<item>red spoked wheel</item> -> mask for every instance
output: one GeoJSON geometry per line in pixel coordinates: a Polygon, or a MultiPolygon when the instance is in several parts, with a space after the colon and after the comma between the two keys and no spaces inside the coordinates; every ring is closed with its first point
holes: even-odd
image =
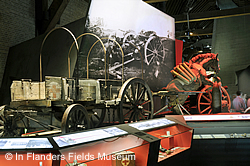
{"type": "Polygon", "coordinates": [[[229,95],[227,91],[224,87],[221,87],[222,93],[222,111],[225,112],[230,112],[231,106],[231,100],[229,95]]]}
{"type": "MultiPolygon", "coordinates": [[[[198,110],[199,114],[211,114],[212,112],[212,87],[213,86],[207,85],[200,91],[206,93],[200,93],[198,96],[198,110]]],[[[222,107],[222,112],[229,112],[231,107],[231,103],[230,98],[228,93],[224,87],[221,87],[222,95],[222,103],[221,101],[222,107]]]]}

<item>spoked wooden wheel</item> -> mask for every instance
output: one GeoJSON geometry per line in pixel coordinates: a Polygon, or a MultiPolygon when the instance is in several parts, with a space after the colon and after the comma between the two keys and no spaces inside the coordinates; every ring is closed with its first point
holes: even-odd
{"type": "Polygon", "coordinates": [[[21,129],[19,128],[18,127],[16,122],[18,121],[17,116],[12,114],[11,115],[7,115],[6,117],[1,116],[0,119],[0,137],[19,137],[21,134],[21,129]]]}
{"type": "Polygon", "coordinates": [[[159,37],[153,36],[147,40],[147,41],[144,48],[145,60],[146,64],[149,65],[152,63],[156,63],[158,65],[162,62],[164,61],[165,55],[165,51],[166,51],[164,47],[163,42],[165,40],[161,40],[159,37]]]}
{"type": "Polygon", "coordinates": [[[80,104],[72,104],[66,109],[63,115],[61,126],[62,133],[69,133],[69,132],[85,130],[91,128],[91,125],[90,118],[89,118],[87,110],[80,104]]]}
{"type": "Polygon", "coordinates": [[[221,87],[222,93],[222,110],[226,110],[226,111],[230,112],[231,106],[231,102],[230,97],[227,91],[224,87],[221,87]]]}
{"type": "MultiPolygon", "coordinates": [[[[201,91],[207,93],[200,93],[198,96],[198,112],[201,114],[211,114],[212,112],[212,86],[208,85],[201,90],[201,91]]],[[[222,107],[227,107],[228,112],[230,111],[231,103],[229,95],[224,87],[221,87],[222,95],[222,107]]],[[[223,111],[223,108],[222,109],[223,111]]]]}
{"type": "Polygon", "coordinates": [[[120,91],[119,92],[118,99],[120,99],[119,108],[118,114],[120,123],[129,122],[134,122],[147,119],[153,118],[154,105],[153,104],[153,99],[151,91],[149,87],[145,82],[145,81],[139,78],[131,78],[125,82],[122,86],[120,91]]]}
{"type": "Polygon", "coordinates": [[[0,109],[0,137],[19,137],[21,134],[21,129],[17,126],[17,122],[23,119],[23,118],[22,114],[18,113],[10,112],[4,112],[9,110],[5,110],[5,106],[1,106],[0,109]]]}
{"type": "Polygon", "coordinates": [[[4,120],[5,120],[1,115],[0,118],[0,136],[1,138],[4,134],[4,120]]]}
{"type": "Polygon", "coordinates": [[[4,134],[4,122],[6,121],[4,117],[4,106],[1,106],[0,109],[0,136],[1,138],[4,134]]]}
{"type": "Polygon", "coordinates": [[[135,43],[136,38],[136,34],[132,32],[130,32],[126,34],[123,39],[123,45],[125,45],[127,43],[133,43],[131,44],[135,43]]]}
{"type": "Polygon", "coordinates": [[[90,120],[91,118],[91,122],[93,126],[94,127],[96,127],[94,128],[101,126],[104,120],[106,112],[106,108],[102,108],[104,109],[99,109],[89,110],[89,112],[91,115],[90,120]]]}
{"type": "Polygon", "coordinates": [[[212,87],[210,86],[205,86],[201,91],[201,92],[205,92],[207,93],[202,93],[198,94],[198,112],[201,114],[211,114],[212,112],[212,87]]]}

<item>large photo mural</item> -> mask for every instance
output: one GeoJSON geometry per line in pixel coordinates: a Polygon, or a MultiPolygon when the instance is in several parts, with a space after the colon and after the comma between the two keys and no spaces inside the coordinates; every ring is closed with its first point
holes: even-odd
{"type": "Polygon", "coordinates": [[[156,91],[167,85],[173,78],[170,71],[174,66],[175,61],[174,56],[175,52],[174,19],[146,3],[140,0],[92,0],[85,27],[86,36],[82,37],[82,42],[78,59],[79,66],[79,78],[86,78],[88,73],[89,78],[126,79],[133,77],[142,77],[149,85],[152,91],[156,91]]]}

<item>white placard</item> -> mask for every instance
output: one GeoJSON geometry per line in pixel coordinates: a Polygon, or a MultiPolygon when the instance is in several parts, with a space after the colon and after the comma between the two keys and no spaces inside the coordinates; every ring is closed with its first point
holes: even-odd
{"type": "Polygon", "coordinates": [[[49,148],[53,148],[53,147],[50,142],[49,142],[47,138],[10,138],[6,139],[0,139],[0,149],[30,149],[49,148]]]}
{"type": "Polygon", "coordinates": [[[146,130],[158,127],[166,126],[167,125],[173,124],[176,123],[172,121],[167,119],[156,119],[158,120],[153,120],[142,122],[132,123],[128,125],[132,127],[133,127],[139,130],[146,130]]]}
{"type": "Polygon", "coordinates": [[[78,144],[92,141],[99,140],[116,136],[127,134],[127,132],[116,127],[109,127],[111,128],[104,129],[100,129],[92,131],[88,131],[79,133],[65,135],[54,137],[53,138],[58,145],[60,147],[61,147],[78,144]]]}

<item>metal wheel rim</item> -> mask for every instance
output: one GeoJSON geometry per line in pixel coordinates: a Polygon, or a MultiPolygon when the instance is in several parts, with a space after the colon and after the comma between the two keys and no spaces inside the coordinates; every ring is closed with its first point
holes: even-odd
{"type": "Polygon", "coordinates": [[[123,39],[123,45],[126,43],[132,43],[131,40],[136,38],[136,34],[132,32],[130,32],[126,34],[123,39]]]}
{"type": "Polygon", "coordinates": [[[70,105],[65,111],[63,115],[61,126],[62,133],[69,133],[69,132],[85,130],[91,128],[90,118],[89,118],[87,110],[80,104],[72,104],[74,105],[70,105]]]}
{"type": "Polygon", "coordinates": [[[4,134],[4,122],[2,118],[1,117],[0,124],[0,136],[1,138],[4,134]]]}
{"type": "Polygon", "coordinates": [[[203,114],[208,111],[208,114],[211,114],[212,110],[211,103],[212,105],[212,95],[208,89],[212,86],[208,86],[208,85],[206,86],[200,91],[205,92],[207,93],[200,93],[198,96],[198,112],[201,114],[203,114]],[[203,105],[207,105],[207,107],[203,110],[201,110],[201,106],[203,105]],[[201,102],[202,98],[206,100],[207,102],[205,103],[201,102]]]}
{"type": "Polygon", "coordinates": [[[153,36],[149,38],[146,43],[144,49],[145,61],[147,65],[149,65],[157,59],[159,60],[156,60],[160,62],[164,61],[165,56],[165,52],[164,48],[163,43],[160,39],[155,36],[153,36]],[[157,44],[152,42],[153,40],[157,40],[158,38],[160,45],[155,45],[157,44]]]}
{"type": "Polygon", "coordinates": [[[119,100],[120,100],[118,114],[120,123],[124,123],[126,121],[125,120],[129,122],[133,121],[137,121],[154,118],[153,117],[154,107],[153,101],[153,97],[151,91],[149,87],[145,82],[145,81],[139,78],[132,78],[128,80],[122,85],[122,86],[118,96],[119,100]]]}
{"type": "MultiPolygon", "coordinates": [[[[211,114],[212,112],[212,106],[211,108],[212,100],[212,95],[210,91],[207,91],[208,89],[212,87],[213,86],[206,85],[208,86],[206,86],[200,91],[204,92],[208,92],[208,96],[206,96],[210,98],[205,99],[207,98],[204,98],[204,94],[200,93],[198,96],[198,110],[200,114],[202,114],[208,111],[208,114],[211,114]],[[205,104],[203,104],[201,101],[202,97],[206,100],[209,102],[205,104]],[[201,105],[207,105],[209,106],[203,110],[201,110],[201,105]],[[205,110],[206,109],[208,110],[205,110]]],[[[221,87],[222,95],[222,99],[225,98],[226,98],[228,107],[228,110],[230,113],[231,103],[229,95],[224,87],[221,87]]]]}
{"type": "Polygon", "coordinates": [[[224,87],[221,87],[222,95],[222,100],[225,99],[223,100],[227,100],[228,112],[230,112],[231,106],[231,102],[230,97],[228,93],[224,87]]]}

